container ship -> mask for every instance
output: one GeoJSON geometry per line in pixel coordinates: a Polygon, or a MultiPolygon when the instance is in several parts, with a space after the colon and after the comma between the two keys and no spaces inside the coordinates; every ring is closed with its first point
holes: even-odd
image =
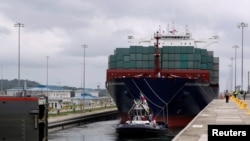
{"type": "MultiPolygon", "coordinates": [[[[210,51],[206,48],[198,47],[198,43],[203,42],[207,46],[218,41],[218,37],[215,36],[208,41],[196,40],[192,38],[192,34],[186,29],[183,33],[173,29],[166,32],[160,30],[155,33],[153,38],[147,41],[147,45],[143,42],[134,43],[126,48],[121,47],[115,49],[113,54],[109,55],[108,68],[106,72],[106,88],[115,102],[120,113],[120,122],[124,123],[129,119],[128,112],[133,105],[133,101],[139,99],[143,96],[147,101],[154,120],[159,123],[164,123],[168,125],[168,127],[182,127],[186,125],[209,103],[214,99],[218,97],[219,91],[219,57],[215,57],[213,51],[210,51]]],[[[132,40],[132,36],[128,37],[132,40]]]]}

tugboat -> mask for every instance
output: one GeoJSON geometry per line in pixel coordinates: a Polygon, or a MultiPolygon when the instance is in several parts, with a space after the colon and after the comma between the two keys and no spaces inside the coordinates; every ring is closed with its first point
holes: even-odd
{"type": "Polygon", "coordinates": [[[166,135],[168,129],[166,124],[164,123],[166,122],[158,123],[154,119],[154,118],[150,112],[150,110],[147,104],[146,99],[141,96],[141,99],[137,100],[134,100],[134,103],[131,109],[129,110],[128,115],[129,115],[128,119],[125,123],[121,123],[117,125],[116,132],[117,132],[119,136],[133,137],[137,136],[136,137],[142,136],[140,137],[151,136],[157,136],[166,135]]]}

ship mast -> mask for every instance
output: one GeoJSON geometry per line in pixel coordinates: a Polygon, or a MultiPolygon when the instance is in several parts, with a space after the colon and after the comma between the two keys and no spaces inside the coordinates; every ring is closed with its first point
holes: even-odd
{"type": "Polygon", "coordinates": [[[155,67],[154,70],[154,75],[156,76],[160,71],[160,63],[159,59],[160,55],[159,50],[159,40],[161,37],[160,33],[157,31],[154,35],[155,40],[156,38],[155,49],[155,54],[154,58],[155,56],[154,67],[155,67]]]}

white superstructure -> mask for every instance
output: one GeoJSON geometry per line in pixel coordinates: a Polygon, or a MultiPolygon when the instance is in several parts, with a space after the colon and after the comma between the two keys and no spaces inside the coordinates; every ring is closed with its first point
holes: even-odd
{"type": "MultiPolygon", "coordinates": [[[[192,35],[187,28],[184,32],[177,31],[177,30],[173,28],[172,30],[166,30],[168,31],[160,30],[158,32],[161,37],[159,40],[159,47],[166,46],[184,46],[182,47],[189,46],[193,46],[197,47],[196,43],[205,43],[207,44],[203,47],[206,47],[213,43],[217,43],[218,41],[218,36],[214,36],[211,38],[210,38],[207,40],[201,39],[203,40],[196,40],[192,38],[192,35]]],[[[132,36],[128,36],[129,41],[130,45],[135,45],[148,46],[152,46],[155,44],[155,40],[153,38],[148,40],[142,39],[137,39],[132,36]]]]}

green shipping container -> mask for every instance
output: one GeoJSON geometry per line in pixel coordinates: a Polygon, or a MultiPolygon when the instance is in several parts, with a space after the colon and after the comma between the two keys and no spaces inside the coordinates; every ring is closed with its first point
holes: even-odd
{"type": "Polygon", "coordinates": [[[129,62],[130,60],[130,56],[123,56],[123,61],[125,62],[129,62]]]}
{"type": "Polygon", "coordinates": [[[136,59],[136,54],[130,54],[130,61],[135,61],[136,59]]]}
{"type": "Polygon", "coordinates": [[[201,63],[207,63],[207,56],[201,56],[201,63]]]}
{"type": "Polygon", "coordinates": [[[207,56],[207,49],[201,49],[201,55],[207,56]]]}
{"type": "Polygon", "coordinates": [[[189,54],[193,54],[194,52],[194,47],[192,46],[188,46],[186,47],[187,49],[187,53],[189,54]]]}
{"type": "Polygon", "coordinates": [[[147,61],[142,61],[143,65],[142,68],[144,69],[148,69],[149,67],[149,62],[147,61]]]}
{"type": "Polygon", "coordinates": [[[193,68],[196,69],[201,69],[201,65],[199,61],[194,61],[193,64],[193,68]]]}
{"type": "Polygon", "coordinates": [[[175,61],[180,61],[181,59],[181,55],[179,54],[175,54],[175,61]]]}
{"type": "Polygon", "coordinates": [[[144,54],[148,54],[149,52],[149,48],[147,47],[143,47],[142,50],[143,55],[144,54]]]}
{"type": "Polygon", "coordinates": [[[199,54],[193,54],[194,56],[194,61],[201,61],[201,55],[199,54]]]}
{"type": "Polygon", "coordinates": [[[109,55],[109,62],[115,62],[116,60],[116,55],[109,55]]]}
{"type": "Polygon", "coordinates": [[[202,70],[206,70],[207,68],[207,64],[201,64],[201,68],[202,70]]]}
{"type": "Polygon", "coordinates": [[[181,68],[180,61],[175,61],[175,69],[180,69],[181,68]]]}
{"type": "Polygon", "coordinates": [[[180,54],[181,52],[181,47],[179,46],[175,46],[175,52],[176,54],[180,54]]]}
{"type": "Polygon", "coordinates": [[[116,48],[114,54],[123,54],[123,49],[125,48],[116,48]]]}
{"type": "Polygon", "coordinates": [[[142,54],[143,52],[143,47],[142,46],[138,46],[136,49],[136,53],[138,54],[142,54]]]}
{"type": "Polygon", "coordinates": [[[181,48],[181,53],[184,54],[188,53],[187,49],[188,48],[184,46],[182,47],[181,48]]]}
{"type": "Polygon", "coordinates": [[[155,58],[154,54],[149,54],[149,61],[154,61],[155,59],[155,58]]]}
{"type": "Polygon", "coordinates": [[[194,61],[194,54],[188,54],[188,61],[194,61]]]}
{"type": "Polygon", "coordinates": [[[148,53],[150,54],[154,54],[155,52],[155,47],[154,46],[150,46],[149,48],[148,46],[148,53]]]}
{"type": "Polygon", "coordinates": [[[154,62],[155,61],[149,61],[148,64],[149,69],[153,69],[155,67],[154,62]]]}
{"type": "Polygon", "coordinates": [[[123,61],[117,61],[116,66],[116,68],[122,69],[123,67],[123,61]]]}
{"type": "Polygon", "coordinates": [[[169,69],[175,69],[175,62],[173,61],[169,61],[168,64],[169,69]]]}
{"type": "Polygon", "coordinates": [[[181,54],[181,61],[187,61],[188,59],[188,54],[181,54]]]}
{"type": "Polygon", "coordinates": [[[195,54],[201,54],[201,49],[199,48],[195,48],[195,54]]]}
{"type": "Polygon", "coordinates": [[[116,53],[116,61],[123,61],[123,54],[122,53],[118,53],[117,55],[116,53]]]}
{"type": "Polygon", "coordinates": [[[109,62],[109,69],[116,69],[116,62],[109,62]]]}
{"type": "Polygon", "coordinates": [[[194,66],[192,61],[189,61],[188,64],[188,69],[193,69],[194,67],[192,66],[194,66]]]}
{"type": "Polygon", "coordinates": [[[141,61],[142,61],[142,54],[136,54],[136,60],[141,61]]]}
{"type": "Polygon", "coordinates": [[[161,65],[163,69],[168,69],[169,68],[168,65],[168,61],[166,61],[162,62],[162,65],[161,65]]]}
{"type": "Polygon", "coordinates": [[[143,68],[143,64],[142,61],[136,61],[136,69],[142,69],[143,68]]]}
{"type": "Polygon", "coordinates": [[[123,65],[124,70],[125,69],[129,69],[130,67],[130,62],[124,62],[123,65]]]}
{"type": "Polygon", "coordinates": [[[207,56],[207,62],[209,63],[213,63],[213,56],[207,56]]]}
{"type": "Polygon", "coordinates": [[[180,64],[180,69],[187,69],[188,67],[188,62],[186,61],[181,61],[180,64]]]}
{"type": "Polygon", "coordinates": [[[130,46],[129,53],[133,53],[133,54],[137,53],[137,47],[142,47],[140,46],[130,46]]]}
{"type": "Polygon", "coordinates": [[[213,63],[207,63],[207,69],[213,70],[213,63]]]}
{"type": "Polygon", "coordinates": [[[130,54],[130,49],[128,48],[123,48],[123,55],[129,56],[130,54]]]}
{"type": "Polygon", "coordinates": [[[163,61],[167,61],[168,60],[168,56],[170,55],[167,54],[163,54],[162,53],[161,58],[163,61]]]}
{"type": "Polygon", "coordinates": [[[147,54],[142,54],[142,60],[144,61],[148,61],[149,59],[149,55],[147,54]]]}
{"type": "Polygon", "coordinates": [[[136,67],[136,61],[130,61],[129,64],[130,62],[130,67],[131,69],[135,69],[136,67]]]}
{"type": "Polygon", "coordinates": [[[165,54],[169,53],[169,48],[167,46],[163,46],[162,49],[162,53],[165,54]]]}
{"type": "Polygon", "coordinates": [[[170,61],[174,61],[175,59],[175,54],[168,54],[168,60],[170,61]]]}

